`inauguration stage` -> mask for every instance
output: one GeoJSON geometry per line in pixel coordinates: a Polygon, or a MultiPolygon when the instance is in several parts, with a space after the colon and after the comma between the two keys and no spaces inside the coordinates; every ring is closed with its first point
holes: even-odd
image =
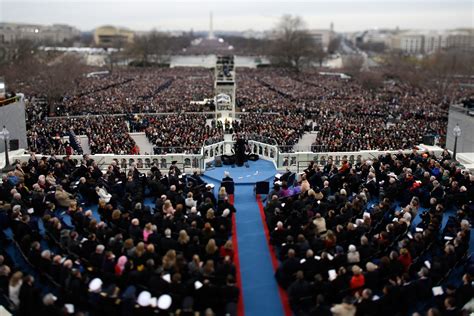
{"type": "Polygon", "coordinates": [[[245,165],[240,167],[236,166],[228,165],[224,165],[221,167],[215,167],[207,168],[204,174],[204,176],[214,181],[220,182],[224,176],[225,171],[229,172],[231,177],[233,178],[235,184],[253,184],[260,181],[272,180],[277,172],[274,163],[272,162],[261,159],[257,161],[248,161],[245,165]]]}

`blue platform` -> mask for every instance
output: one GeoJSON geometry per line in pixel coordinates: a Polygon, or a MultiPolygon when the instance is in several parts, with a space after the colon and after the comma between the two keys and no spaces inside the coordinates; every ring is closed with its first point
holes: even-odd
{"type": "Polygon", "coordinates": [[[272,179],[276,173],[275,164],[272,162],[261,159],[257,161],[248,161],[248,167],[244,166],[240,167],[233,167],[230,165],[225,165],[221,167],[214,167],[206,169],[205,173],[204,175],[208,178],[215,181],[220,182],[224,176],[224,172],[228,171],[233,179],[235,184],[254,184],[259,181],[264,181],[272,179]]]}

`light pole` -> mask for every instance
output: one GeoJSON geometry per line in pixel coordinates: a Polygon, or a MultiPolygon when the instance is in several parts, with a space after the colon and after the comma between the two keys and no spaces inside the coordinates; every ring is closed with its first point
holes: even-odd
{"type": "Polygon", "coordinates": [[[0,139],[2,139],[4,140],[5,160],[5,166],[3,167],[1,171],[4,173],[6,173],[13,170],[15,168],[9,164],[9,158],[8,141],[10,137],[10,132],[7,130],[5,126],[3,126],[3,128],[0,132],[0,139]]]}
{"type": "Polygon", "coordinates": [[[457,144],[458,137],[462,136],[461,135],[461,129],[457,123],[453,130],[453,134],[455,138],[453,153],[453,160],[456,160],[457,144]]]}

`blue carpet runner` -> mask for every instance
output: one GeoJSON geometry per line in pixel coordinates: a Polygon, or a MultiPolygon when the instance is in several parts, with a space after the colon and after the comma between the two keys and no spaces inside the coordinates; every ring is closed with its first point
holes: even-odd
{"type": "Polygon", "coordinates": [[[264,315],[281,316],[285,315],[279,294],[278,286],[274,277],[274,270],[272,264],[272,259],[270,255],[258,204],[256,203],[253,185],[246,184],[244,185],[237,185],[235,191],[235,206],[237,210],[236,216],[237,232],[237,238],[239,250],[240,268],[241,273],[244,310],[246,316],[257,315],[264,315]]]}

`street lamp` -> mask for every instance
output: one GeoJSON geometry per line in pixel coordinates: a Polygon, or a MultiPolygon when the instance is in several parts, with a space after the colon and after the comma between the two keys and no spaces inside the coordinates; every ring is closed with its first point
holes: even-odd
{"type": "Polygon", "coordinates": [[[5,160],[5,166],[3,167],[1,171],[4,173],[6,173],[13,170],[15,168],[9,164],[9,158],[8,141],[10,137],[10,132],[7,130],[5,126],[3,126],[3,128],[0,132],[0,139],[2,139],[4,140],[5,160]]]}
{"type": "Polygon", "coordinates": [[[457,123],[453,130],[453,134],[455,138],[453,154],[453,160],[456,160],[457,144],[458,137],[462,136],[461,135],[461,129],[457,123]]]}

